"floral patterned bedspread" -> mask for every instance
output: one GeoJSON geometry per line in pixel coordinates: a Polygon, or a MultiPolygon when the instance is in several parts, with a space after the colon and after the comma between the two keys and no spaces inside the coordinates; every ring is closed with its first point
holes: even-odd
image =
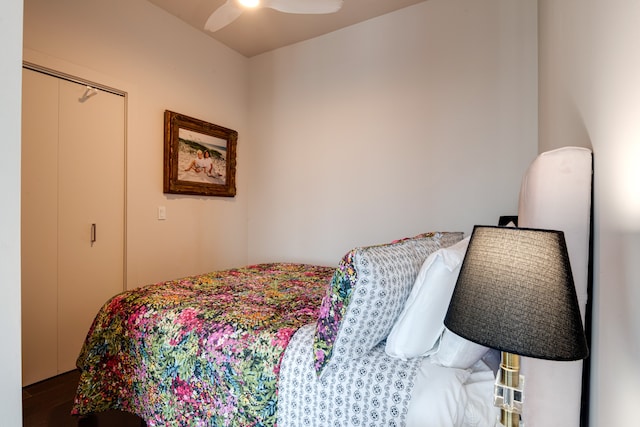
{"type": "Polygon", "coordinates": [[[283,353],[293,333],[302,325],[316,321],[320,304],[335,268],[331,267],[279,263],[263,264],[211,273],[152,285],[119,294],[106,303],[95,318],[77,362],[81,375],[72,413],[80,415],[112,409],[124,410],[139,415],[151,426],[274,426],[276,421],[277,381],[283,353]]]}

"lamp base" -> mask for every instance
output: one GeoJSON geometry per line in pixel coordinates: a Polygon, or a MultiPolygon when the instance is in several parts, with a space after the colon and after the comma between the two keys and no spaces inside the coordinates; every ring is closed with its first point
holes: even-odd
{"type": "Polygon", "coordinates": [[[521,421],[520,414],[501,409],[501,411],[499,419],[500,425],[507,427],[524,427],[524,423],[521,421]]]}
{"type": "Polygon", "coordinates": [[[494,388],[494,405],[501,409],[500,420],[501,425],[508,427],[524,427],[524,423],[521,422],[520,415],[522,413],[524,378],[520,373],[520,358],[518,355],[502,351],[500,369],[494,388]]]}

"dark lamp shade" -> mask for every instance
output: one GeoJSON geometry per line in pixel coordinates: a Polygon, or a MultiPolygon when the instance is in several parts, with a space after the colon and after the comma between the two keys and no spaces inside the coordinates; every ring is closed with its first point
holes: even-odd
{"type": "Polygon", "coordinates": [[[583,359],[589,355],[563,232],[558,231],[503,227],[475,226],[468,247],[444,322],[448,329],[462,337],[488,347],[515,354],[542,359],[566,361],[583,359]]]}

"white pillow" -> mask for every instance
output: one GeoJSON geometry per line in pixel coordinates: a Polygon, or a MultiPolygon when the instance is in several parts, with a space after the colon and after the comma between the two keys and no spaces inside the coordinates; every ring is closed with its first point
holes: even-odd
{"type": "Polygon", "coordinates": [[[469,236],[454,245],[440,249],[430,255],[423,264],[404,307],[387,338],[385,350],[389,356],[405,359],[429,355],[445,328],[443,323],[457,279],[462,261],[468,245],[469,236]]]}
{"type": "Polygon", "coordinates": [[[411,398],[406,418],[406,427],[453,427],[460,426],[467,411],[467,396],[465,392],[465,382],[471,377],[471,371],[445,368],[431,363],[429,359],[424,357],[414,379],[414,385],[411,391],[411,398]]]}
{"type": "Polygon", "coordinates": [[[442,366],[463,369],[468,369],[483,357],[489,348],[473,342],[461,337],[445,328],[439,343],[437,351],[430,357],[432,362],[442,366]]]}

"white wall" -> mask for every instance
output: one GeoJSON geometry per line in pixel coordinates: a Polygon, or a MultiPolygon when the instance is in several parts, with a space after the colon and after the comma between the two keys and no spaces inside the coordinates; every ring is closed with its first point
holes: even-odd
{"type": "Polygon", "coordinates": [[[25,9],[25,58],[129,92],[128,142],[127,273],[128,287],[253,261],[280,260],[334,263],[352,246],[380,242],[433,229],[470,231],[475,223],[494,223],[500,214],[515,213],[520,176],[536,152],[537,130],[536,121],[536,1],[489,0],[485,2],[433,0],[317,39],[246,60],[143,0],[107,2],[26,0],[25,9]],[[234,200],[162,195],[162,113],[166,108],[239,130],[238,195],[234,200]],[[168,221],[155,220],[157,206],[167,205],[168,221]]]}
{"type": "Polygon", "coordinates": [[[153,282],[246,263],[247,251],[247,162],[248,142],[247,133],[248,97],[247,72],[248,60],[144,0],[85,1],[81,0],[54,2],[47,0],[27,0],[25,4],[24,29],[25,59],[83,78],[96,81],[128,92],[127,239],[127,272],[128,286],[133,287],[153,282]],[[174,111],[237,130],[239,134],[237,182],[238,196],[234,198],[220,198],[168,195],[162,193],[163,171],[163,113],[165,109],[174,111]],[[157,221],[157,206],[167,206],[167,221],[157,221]]]}
{"type": "Polygon", "coordinates": [[[21,85],[22,39],[22,0],[13,0],[3,3],[3,12],[0,16],[0,44],[3,56],[0,62],[0,85],[2,89],[0,100],[0,127],[4,130],[1,144],[3,154],[0,158],[0,178],[2,179],[0,211],[0,296],[0,341],[4,349],[0,354],[0,412],[3,426],[20,426],[22,418],[20,340],[21,321],[20,312],[20,145],[21,85]]]}
{"type": "Polygon", "coordinates": [[[539,0],[540,19],[538,32],[546,38],[540,42],[540,147],[541,151],[570,143],[593,147],[595,170],[595,193],[594,340],[592,350],[592,375],[591,426],[633,425],[637,417],[635,411],[640,398],[640,313],[637,306],[640,296],[640,167],[640,59],[637,43],[640,38],[640,3],[622,0],[539,0]],[[552,118],[551,111],[562,111],[560,117],[552,118]]]}
{"type": "Polygon", "coordinates": [[[431,230],[459,230],[469,233],[474,224],[495,224],[500,214],[515,214],[521,176],[537,152],[537,34],[536,1],[485,0],[431,0],[328,35],[252,58],[250,96],[251,144],[249,182],[249,261],[254,262],[282,259],[333,264],[352,246],[378,243],[431,230]]]}

